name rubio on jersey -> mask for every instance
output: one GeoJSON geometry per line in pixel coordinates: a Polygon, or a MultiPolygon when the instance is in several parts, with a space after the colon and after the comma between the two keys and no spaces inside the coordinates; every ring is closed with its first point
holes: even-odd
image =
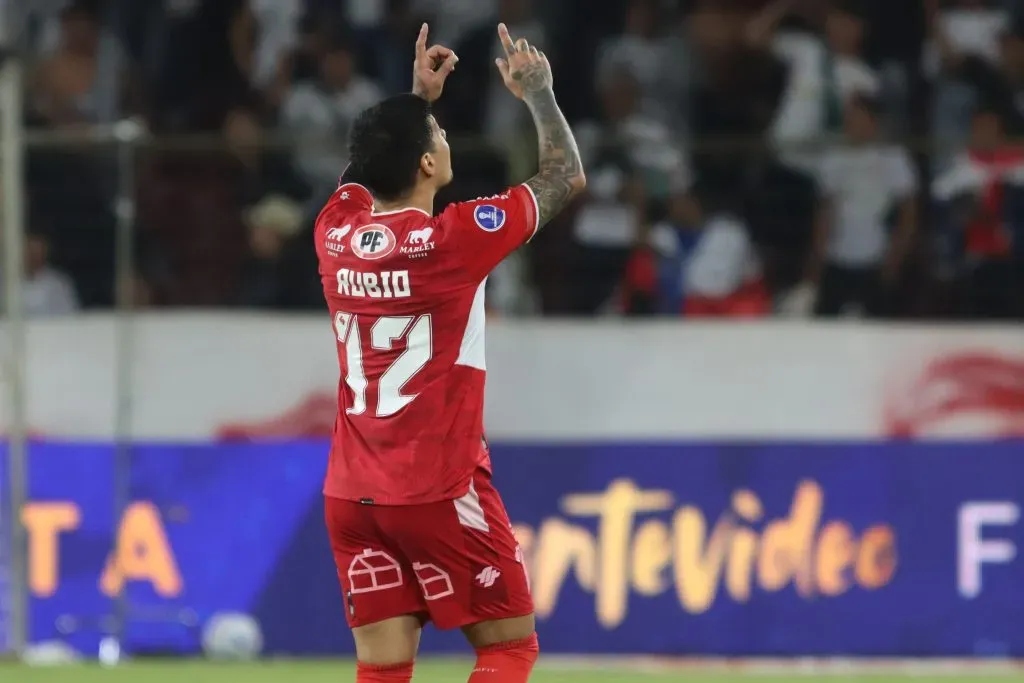
{"type": "Polygon", "coordinates": [[[372,272],[363,272],[341,267],[337,272],[338,294],[343,296],[382,299],[406,298],[411,296],[411,285],[408,270],[372,272]]]}

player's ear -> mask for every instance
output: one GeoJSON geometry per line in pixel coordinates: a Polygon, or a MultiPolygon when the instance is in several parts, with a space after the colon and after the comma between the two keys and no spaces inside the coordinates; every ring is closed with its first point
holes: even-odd
{"type": "Polygon", "coordinates": [[[427,178],[431,178],[437,173],[437,164],[432,154],[428,152],[423,154],[420,161],[420,170],[427,178]]]}

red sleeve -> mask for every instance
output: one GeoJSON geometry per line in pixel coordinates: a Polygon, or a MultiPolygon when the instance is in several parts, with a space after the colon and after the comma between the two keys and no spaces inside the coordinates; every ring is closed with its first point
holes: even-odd
{"type": "Polygon", "coordinates": [[[333,199],[341,209],[353,212],[366,211],[371,211],[373,207],[374,201],[372,195],[368,189],[362,185],[350,182],[341,182],[338,188],[335,192],[333,199]]]}
{"type": "MultiPolygon", "coordinates": [[[[318,253],[324,244],[323,233],[327,231],[335,231],[333,237],[327,239],[331,246],[340,246],[342,237],[351,229],[351,225],[345,226],[353,216],[372,211],[373,203],[373,198],[368,189],[361,185],[354,183],[341,183],[326,203],[318,216],[315,225],[316,241],[318,253]]],[[[335,255],[334,249],[327,249],[335,255]]]]}
{"type": "Polygon", "coordinates": [[[531,188],[524,184],[511,188],[502,194],[449,205],[439,218],[445,230],[446,238],[459,254],[466,270],[473,279],[482,280],[507,256],[533,237],[538,228],[539,213],[536,199],[531,188]]]}

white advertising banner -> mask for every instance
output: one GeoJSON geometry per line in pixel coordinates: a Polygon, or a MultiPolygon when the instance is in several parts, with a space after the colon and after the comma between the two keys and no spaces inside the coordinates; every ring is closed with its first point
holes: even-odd
{"type": "MultiPolygon", "coordinates": [[[[487,327],[488,402],[487,423],[490,438],[503,441],[716,440],[835,440],[943,436],[987,438],[1024,435],[1024,327],[946,327],[803,323],[701,324],[673,321],[644,323],[617,321],[498,321],[487,327]]],[[[118,350],[115,319],[104,315],[31,322],[27,334],[28,416],[32,433],[43,438],[108,440],[117,432],[119,380],[128,379],[127,423],[133,440],[203,441],[220,438],[274,438],[319,437],[329,433],[333,423],[338,372],[331,326],[326,317],[211,313],[140,314],[132,324],[134,340],[131,356],[118,350]]]]}

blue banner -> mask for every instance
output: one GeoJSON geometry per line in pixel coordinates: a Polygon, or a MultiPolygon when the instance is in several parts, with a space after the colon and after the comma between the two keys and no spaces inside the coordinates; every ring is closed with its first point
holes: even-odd
{"type": "MultiPolygon", "coordinates": [[[[752,655],[1024,655],[1024,518],[1024,443],[997,444],[661,445],[494,445],[495,476],[530,564],[545,652],[752,655]]],[[[335,571],[325,536],[320,492],[327,445],[320,443],[245,445],[138,445],[131,450],[130,504],[115,521],[115,451],[109,445],[33,444],[30,453],[30,504],[23,514],[30,541],[31,632],[37,641],[69,634],[72,644],[93,649],[122,585],[127,595],[126,643],[133,649],[195,650],[199,624],[217,610],[243,610],[260,619],[269,651],[299,654],[343,654],[351,652],[335,571]]],[[[424,648],[439,652],[463,649],[459,634],[431,634],[424,648]]],[[[0,490],[6,490],[5,467],[0,467],[0,490]]]]}

